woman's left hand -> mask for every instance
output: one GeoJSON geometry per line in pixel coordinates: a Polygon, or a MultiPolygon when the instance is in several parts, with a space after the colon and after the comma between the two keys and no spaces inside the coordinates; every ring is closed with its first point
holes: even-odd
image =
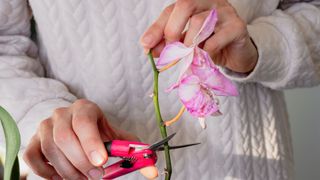
{"type": "Polygon", "coordinates": [[[215,64],[225,67],[233,71],[241,73],[247,73],[253,70],[258,60],[258,53],[255,46],[251,40],[247,30],[246,24],[238,15],[236,11],[227,0],[177,0],[176,3],[172,4],[163,10],[158,19],[149,27],[141,38],[141,43],[145,50],[148,51],[152,48],[155,56],[157,57],[167,43],[178,41],[184,42],[187,46],[191,45],[193,39],[200,29],[206,17],[208,16],[211,9],[216,9],[218,16],[218,21],[213,35],[208,38],[201,46],[205,50],[209,53],[215,64]],[[189,26],[184,33],[184,29],[189,21],[189,26]]]}

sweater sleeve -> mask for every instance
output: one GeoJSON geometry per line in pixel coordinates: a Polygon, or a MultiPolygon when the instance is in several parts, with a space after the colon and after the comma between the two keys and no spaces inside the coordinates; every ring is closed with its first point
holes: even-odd
{"type": "MultiPolygon", "coordinates": [[[[66,106],[76,99],[62,83],[52,79],[44,78],[44,72],[39,60],[37,58],[37,48],[33,42],[29,39],[30,33],[30,20],[31,14],[26,0],[1,0],[0,3],[0,105],[4,107],[13,117],[17,122],[21,135],[22,145],[22,149],[27,145],[30,138],[35,132],[40,121],[48,117],[54,108],[61,106],[66,106]]],[[[5,143],[3,132],[0,132],[0,146],[4,147],[5,143]]]]}
{"type": "Polygon", "coordinates": [[[274,89],[285,89],[299,87],[305,87],[317,85],[320,81],[320,10],[315,5],[304,3],[298,3],[283,11],[281,10],[275,10],[272,14],[255,19],[247,26],[249,33],[256,45],[258,50],[259,56],[257,64],[253,71],[248,75],[236,73],[226,69],[224,69],[224,73],[232,80],[240,82],[253,82],[260,83],[265,86],[274,89]]]}

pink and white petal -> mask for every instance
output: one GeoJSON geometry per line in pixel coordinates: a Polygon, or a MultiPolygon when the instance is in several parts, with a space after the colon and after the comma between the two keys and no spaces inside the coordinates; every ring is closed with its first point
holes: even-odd
{"type": "Polygon", "coordinates": [[[204,55],[204,59],[207,66],[209,66],[214,69],[218,69],[218,67],[216,66],[208,53],[202,49],[199,48],[199,50],[202,55],[203,57],[204,55]]]}
{"type": "Polygon", "coordinates": [[[187,76],[183,78],[180,82],[179,88],[178,91],[179,96],[182,102],[187,102],[194,98],[196,94],[200,91],[199,79],[197,76],[191,75],[192,76],[187,76]]]}
{"type": "Polygon", "coordinates": [[[195,50],[196,52],[196,54],[191,65],[191,69],[193,73],[194,74],[199,77],[201,81],[205,81],[210,75],[211,77],[211,71],[217,69],[218,69],[213,63],[213,62],[207,52],[197,47],[195,50]]]}
{"type": "Polygon", "coordinates": [[[206,124],[206,119],[203,117],[199,117],[198,119],[201,127],[203,128],[201,129],[206,129],[207,125],[206,124]]]}
{"type": "Polygon", "coordinates": [[[213,116],[218,116],[222,115],[222,112],[219,110],[210,115],[213,116]]]}
{"type": "Polygon", "coordinates": [[[197,117],[206,117],[211,115],[214,113],[219,110],[218,107],[218,106],[215,102],[209,95],[204,92],[206,91],[199,91],[191,100],[186,102],[182,101],[182,102],[185,106],[187,110],[192,116],[197,117]]]}
{"type": "Polygon", "coordinates": [[[202,108],[205,102],[205,98],[204,94],[200,91],[198,92],[193,97],[193,98],[188,101],[182,101],[182,102],[189,112],[193,115],[198,117],[199,116],[201,115],[195,114],[193,113],[198,113],[199,109],[201,109],[201,106],[202,108]]]}
{"type": "Polygon", "coordinates": [[[160,69],[169,64],[175,61],[175,60],[179,60],[191,53],[193,50],[193,48],[191,47],[186,47],[183,43],[179,42],[175,42],[165,46],[165,47],[161,53],[159,58],[156,63],[157,68],[160,69]]]}
{"type": "Polygon", "coordinates": [[[183,63],[180,69],[179,80],[183,79],[183,77],[185,74],[189,74],[187,73],[186,73],[190,66],[192,63],[194,55],[194,51],[193,51],[185,57],[183,59],[182,63],[183,63]]]}
{"type": "Polygon", "coordinates": [[[199,66],[192,64],[190,67],[192,74],[196,75],[198,78],[199,76],[199,78],[201,82],[205,82],[212,74],[212,69],[209,68],[211,67],[205,66],[199,66]]]}
{"type": "Polygon", "coordinates": [[[176,83],[175,83],[167,88],[167,89],[164,91],[168,93],[175,89],[179,87],[180,83],[178,82],[176,83]]]}
{"type": "Polygon", "coordinates": [[[219,108],[217,104],[214,99],[213,99],[207,94],[205,94],[205,102],[201,109],[200,109],[202,114],[200,114],[204,117],[210,116],[211,115],[220,110],[219,109],[219,108]]]}
{"type": "Polygon", "coordinates": [[[204,84],[213,90],[214,94],[220,96],[237,96],[238,94],[237,88],[236,87],[231,80],[230,80],[223,75],[219,70],[220,69],[216,69],[211,71],[211,75],[205,80],[204,84]]]}
{"type": "Polygon", "coordinates": [[[211,10],[209,15],[206,19],[198,34],[197,34],[193,40],[193,44],[196,45],[200,44],[202,42],[210,36],[214,31],[214,29],[218,19],[216,10],[211,10]]]}

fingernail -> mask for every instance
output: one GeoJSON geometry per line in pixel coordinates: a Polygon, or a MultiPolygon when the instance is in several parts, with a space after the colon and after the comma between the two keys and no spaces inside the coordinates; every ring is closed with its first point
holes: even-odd
{"type": "Polygon", "coordinates": [[[98,165],[102,165],[102,164],[104,161],[104,159],[100,153],[96,151],[92,151],[94,152],[91,152],[90,157],[91,155],[91,159],[94,163],[94,164],[98,166],[98,165]]]}
{"type": "Polygon", "coordinates": [[[145,45],[151,45],[153,41],[153,39],[152,35],[149,34],[145,35],[142,39],[142,43],[145,45]]]}
{"type": "Polygon", "coordinates": [[[62,178],[60,176],[56,175],[54,175],[54,177],[53,175],[51,179],[54,180],[62,180],[62,178]]]}
{"type": "Polygon", "coordinates": [[[93,169],[91,169],[88,173],[91,178],[92,179],[97,180],[101,178],[103,174],[99,169],[95,168],[93,169]]]}

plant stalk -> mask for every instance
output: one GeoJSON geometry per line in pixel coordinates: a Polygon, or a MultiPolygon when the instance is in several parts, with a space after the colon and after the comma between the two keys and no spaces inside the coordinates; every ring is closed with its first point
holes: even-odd
{"type": "MultiPolygon", "coordinates": [[[[152,66],[154,77],[154,83],[153,96],[153,100],[155,111],[156,118],[158,126],[160,130],[161,135],[163,139],[167,137],[166,125],[165,127],[164,122],[162,119],[159,102],[158,89],[158,83],[159,71],[157,70],[151,50],[150,51],[148,54],[148,58],[150,61],[152,66]]],[[[164,153],[166,162],[166,166],[165,171],[166,172],[165,176],[165,180],[169,180],[171,179],[172,169],[170,154],[169,147],[168,143],[165,143],[164,146],[164,153]]]]}

